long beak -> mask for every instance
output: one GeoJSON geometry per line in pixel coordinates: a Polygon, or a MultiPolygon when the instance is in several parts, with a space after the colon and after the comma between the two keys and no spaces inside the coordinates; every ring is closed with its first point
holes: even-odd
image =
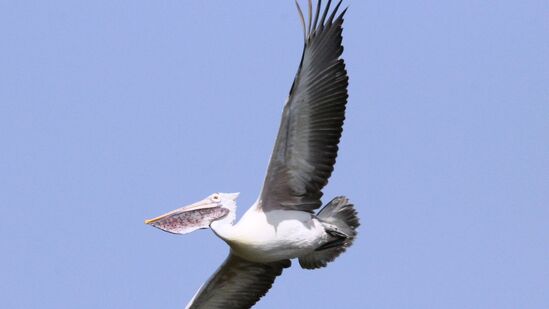
{"type": "Polygon", "coordinates": [[[170,233],[179,234],[185,234],[200,229],[209,227],[210,223],[226,215],[230,211],[213,202],[207,199],[201,201],[172,211],[152,219],[145,220],[145,223],[170,233]]]}

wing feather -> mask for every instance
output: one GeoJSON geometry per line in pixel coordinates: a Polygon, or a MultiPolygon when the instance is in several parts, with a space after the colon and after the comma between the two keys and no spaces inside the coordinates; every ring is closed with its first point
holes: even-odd
{"type": "Polygon", "coordinates": [[[344,61],[340,57],[343,51],[342,40],[342,29],[343,19],[346,9],[335,17],[341,4],[340,0],[329,16],[331,0],[328,2],[317,25],[320,14],[321,1],[318,1],[312,29],[307,29],[304,50],[299,68],[291,88],[289,97],[284,107],[279,131],[260,198],[260,207],[265,210],[282,208],[311,211],[321,206],[322,190],[332,173],[336,158],[345,115],[345,108],[348,96],[347,92],[348,78],[344,61]]]}
{"type": "Polygon", "coordinates": [[[225,261],[216,272],[197,292],[186,308],[191,309],[198,309],[202,308],[215,309],[225,309],[250,308],[270,289],[276,277],[282,274],[283,269],[291,265],[290,259],[266,264],[251,262],[241,258],[231,253],[225,261]]]}

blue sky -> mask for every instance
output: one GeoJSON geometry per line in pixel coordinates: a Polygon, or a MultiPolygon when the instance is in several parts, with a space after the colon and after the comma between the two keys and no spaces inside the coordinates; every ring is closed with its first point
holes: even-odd
{"type": "MultiPolygon", "coordinates": [[[[298,64],[302,46],[302,32],[293,1],[198,1],[53,1],[0,1],[0,245],[0,296],[4,308],[182,308],[198,287],[226,257],[227,247],[208,230],[182,236],[171,235],[144,225],[142,220],[200,199],[213,192],[240,192],[239,215],[250,206],[259,192],[279,121],[281,109],[298,64]]],[[[345,194],[358,206],[362,223],[356,244],[327,268],[315,271],[301,270],[295,262],[256,308],[549,308],[549,264],[549,26],[546,1],[350,1],[344,32],[345,57],[350,77],[348,113],[336,169],[325,192],[326,201],[336,195],[345,194]]]]}

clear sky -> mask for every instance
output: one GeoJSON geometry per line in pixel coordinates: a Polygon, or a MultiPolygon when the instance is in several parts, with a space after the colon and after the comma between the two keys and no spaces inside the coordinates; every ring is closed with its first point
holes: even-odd
{"type": "MultiPolygon", "coordinates": [[[[0,1],[0,300],[3,308],[183,308],[192,295],[225,258],[229,248],[208,230],[178,237],[144,225],[143,220],[200,199],[214,192],[240,192],[239,215],[257,198],[277,129],[282,108],[301,55],[302,33],[293,1],[163,1],[0,1]]],[[[344,1],[350,8],[344,26],[344,53],[350,77],[348,114],[335,173],[325,191],[325,201],[340,193],[348,196],[358,207],[362,223],[355,246],[323,270],[303,271],[295,262],[256,308],[549,308],[549,7],[546,1],[344,1]]]]}

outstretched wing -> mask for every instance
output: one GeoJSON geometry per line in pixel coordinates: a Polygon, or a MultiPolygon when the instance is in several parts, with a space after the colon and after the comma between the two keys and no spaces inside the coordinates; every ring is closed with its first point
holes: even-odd
{"type": "MultiPolygon", "coordinates": [[[[324,10],[319,22],[321,1],[318,1],[314,19],[312,23],[311,4],[309,0],[309,20],[305,36],[305,45],[300,65],[292,86],[289,97],[284,107],[281,123],[261,195],[259,205],[263,210],[276,209],[291,209],[311,211],[321,206],[322,188],[326,185],[334,167],[345,116],[345,107],[348,96],[347,92],[348,78],[344,62],[340,57],[343,51],[342,40],[342,26],[345,9],[336,17],[341,0],[329,16],[331,0],[324,10]]],[[[302,17],[303,27],[305,28],[305,22],[302,17]]],[[[301,9],[298,7],[301,17],[301,9]]]]}
{"type": "Polygon", "coordinates": [[[286,260],[264,264],[247,261],[231,253],[225,261],[206,283],[201,287],[189,303],[186,308],[191,309],[205,308],[212,309],[226,309],[249,308],[255,304],[271,287],[276,277],[282,273],[283,269],[289,267],[291,264],[290,260],[286,260]]]}

